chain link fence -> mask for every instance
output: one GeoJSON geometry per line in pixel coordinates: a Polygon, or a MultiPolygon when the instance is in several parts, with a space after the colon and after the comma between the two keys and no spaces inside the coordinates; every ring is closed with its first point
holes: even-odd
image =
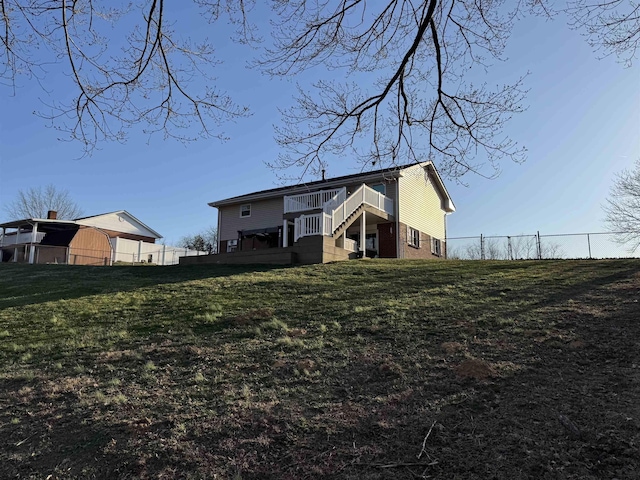
{"type": "Polygon", "coordinates": [[[616,258],[640,258],[640,249],[632,251],[625,245],[620,240],[624,232],[610,233],[611,232],[593,233],[558,234],[541,235],[539,232],[535,234],[526,234],[507,236],[488,236],[460,237],[446,238],[447,257],[451,259],[486,260],[515,260],[538,259],[593,259],[616,258]]]}

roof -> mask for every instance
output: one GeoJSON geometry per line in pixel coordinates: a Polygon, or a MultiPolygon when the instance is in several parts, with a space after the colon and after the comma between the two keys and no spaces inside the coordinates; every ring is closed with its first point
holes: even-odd
{"type": "Polygon", "coordinates": [[[418,165],[431,169],[434,175],[438,187],[445,199],[446,210],[449,212],[455,211],[455,207],[447,190],[440,176],[432,162],[427,162],[406,164],[378,170],[354,174],[306,183],[269,189],[207,203],[209,206],[218,207],[252,201],[276,198],[285,195],[290,195],[309,192],[319,187],[324,187],[329,188],[343,185],[345,181],[356,180],[360,180],[364,182],[388,177],[397,178],[402,175],[402,170],[418,165]]]}
{"type": "Polygon", "coordinates": [[[39,226],[44,225],[74,225],[77,223],[73,220],[54,220],[50,219],[30,218],[25,219],[17,220],[7,222],[0,224],[0,228],[18,228],[22,226],[28,225],[32,225],[37,222],[39,226]]]}
{"type": "Polygon", "coordinates": [[[215,207],[248,201],[272,198],[287,194],[305,193],[321,186],[327,187],[331,187],[337,184],[343,184],[345,181],[359,179],[365,180],[370,177],[375,178],[379,178],[389,174],[397,179],[401,170],[417,164],[416,163],[392,167],[368,172],[364,172],[322,180],[264,190],[243,195],[220,200],[208,203],[209,206],[215,207]]]}
{"type": "Polygon", "coordinates": [[[109,212],[97,215],[77,218],[73,220],[61,220],[30,218],[12,221],[0,224],[0,228],[17,228],[28,225],[32,225],[38,222],[38,228],[39,230],[46,225],[52,227],[56,225],[60,226],[67,225],[65,226],[80,225],[92,226],[99,228],[94,225],[90,225],[85,221],[92,219],[116,214],[117,215],[121,214],[126,216],[150,232],[154,236],[157,238],[162,238],[162,235],[152,229],[125,210],[118,210],[120,211],[109,212]]]}
{"type": "Polygon", "coordinates": [[[117,215],[122,214],[128,217],[149,231],[153,235],[157,238],[162,238],[162,235],[157,232],[125,210],[117,210],[119,211],[108,212],[96,215],[84,217],[77,218],[73,221],[87,220],[95,218],[102,217],[110,215],[117,215]]]}

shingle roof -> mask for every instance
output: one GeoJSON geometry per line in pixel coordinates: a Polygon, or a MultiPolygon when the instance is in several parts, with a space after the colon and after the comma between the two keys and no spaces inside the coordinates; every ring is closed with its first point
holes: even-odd
{"type": "Polygon", "coordinates": [[[207,205],[215,206],[246,201],[255,197],[265,198],[276,196],[289,190],[310,190],[319,186],[326,185],[330,186],[335,183],[340,183],[350,180],[360,178],[380,176],[387,174],[397,175],[403,169],[416,165],[416,163],[402,165],[382,169],[337,177],[305,183],[263,190],[212,202],[207,205]]]}

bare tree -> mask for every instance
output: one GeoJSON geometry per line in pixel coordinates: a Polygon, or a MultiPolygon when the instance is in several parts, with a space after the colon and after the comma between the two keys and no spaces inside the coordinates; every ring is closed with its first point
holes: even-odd
{"type": "MultiPolygon", "coordinates": [[[[273,46],[259,64],[271,75],[287,76],[321,65],[341,81],[321,79],[309,90],[300,89],[296,104],[283,112],[283,123],[277,130],[277,141],[286,151],[272,166],[283,168],[294,167],[317,174],[333,156],[342,155],[358,158],[365,168],[369,165],[388,166],[410,161],[433,160],[446,175],[458,178],[470,171],[491,177],[497,174],[504,158],[519,162],[525,159],[525,149],[506,136],[503,128],[512,115],[522,111],[525,90],[522,77],[513,83],[493,87],[469,82],[469,73],[483,70],[500,60],[509,36],[522,14],[530,13],[552,17],[557,13],[548,0],[493,1],[459,0],[390,0],[383,2],[344,0],[313,2],[303,0],[275,1],[278,7],[273,46]]],[[[624,19],[627,1],[594,1],[571,1],[564,10],[570,14],[576,28],[587,28],[593,43],[601,42],[608,48],[616,42],[616,36],[606,32],[614,27],[606,20],[608,13],[624,19]]],[[[626,40],[618,44],[616,53],[634,56],[639,33],[634,19],[619,24],[620,30],[628,29],[626,40]]],[[[637,7],[633,5],[631,13],[636,15],[637,7]]]]}
{"type": "Polygon", "coordinates": [[[613,184],[610,190],[610,196],[603,207],[606,214],[606,222],[610,230],[616,233],[616,237],[619,242],[628,245],[630,252],[635,252],[640,246],[640,159],[639,159],[632,170],[626,169],[617,174],[613,184]]]}
{"type": "MultiPolygon", "coordinates": [[[[504,134],[504,127],[513,114],[522,111],[526,89],[521,78],[510,84],[495,86],[471,83],[469,74],[484,70],[500,59],[517,19],[528,13],[553,17],[552,0],[390,0],[375,2],[360,0],[270,0],[274,15],[272,44],[256,64],[273,76],[288,76],[319,66],[333,79],[319,79],[309,92],[301,88],[294,108],[285,110],[275,136],[285,152],[272,167],[297,167],[303,172],[318,173],[332,157],[348,155],[362,162],[363,168],[430,159],[436,161],[441,171],[454,178],[471,171],[490,177],[497,173],[504,158],[522,162],[526,150],[504,134]]],[[[0,0],[0,80],[14,89],[21,75],[41,81],[54,62],[61,66],[71,82],[71,98],[54,91],[56,100],[40,113],[90,152],[102,140],[124,141],[130,128],[140,124],[145,132],[157,132],[186,141],[199,137],[224,137],[220,126],[226,121],[248,115],[248,111],[216,88],[215,73],[219,66],[212,40],[187,36],[198,29],[180,22],[182,12],[195,4],[201,9],[199,19],[213,23],[224,19],[236,27],[236,40],[253,44],[258,37],[249,17],[256,0],[195,0],[179,7],[162,0],[101,1],[95,0],[0,0]]],[[[573,0],[564,5],[575,27],[585,32],[592,43],[629,61],[635,57],[640,34],[637,0],[573,0]]]]}
{"type": "Polygon", "coordinates": [[[217,253],[218,241],[218,235],[217,228],[212,225],[201,232],[193,235],[188,235],[180,239],[179,245],[182,247],[194,250],[205,251],[211,254],[217,253]]]}
{"type": "Polygon", "coordinates": [[[615,55],[626,64],[630,65],[636,54],[640,45],[640,2],[636,0],[577,0],[569,2],[567,12],[573,20],[571,25],[575,28],[580,29],[587,37],[589,44],[604,55],[615,55]]]}
{"type": "Polygon", "coordinates": [[[560,244],[556,242],[550,241],[545,238],[543,242],[541,239],[540,248],[540,259],[560,259],[564,257],[565,253],[560,244]]]}
{"type": "MultiPolygon", "coordinates": [[[[129,128],[140,123],[148,133],[156,132],[185,141],[194,139],[193,130],[185,129],[195,124],[203,137],[224,137],[219,127],[224,121],[246,115],[248,110],[235,104],[230,97],[216,89],[213,72],[217,64],[212,43],[208,41],[193,41],[174,30],[176,10],[168,14],[165,0],[141,0],[126,2],[67,0],[0,0],[0,81],[15,88],[17,79],[23,75],[41,82],[45,73],[61,61],[76,91],[68,102],[62,92],[56,92],[57,100],[38,113],[74,140],[79,140],[88,154],[102,140],[123,141],[129,128]]],[[[245,17],[244,2],[235,0],[194,0],[206,10],[208,20],[213,22],[223,14],[249,36],[251,30],[242,27],[245,17]]]]}
{"type": "Polygon", "coordinates": [[[57,212],[57,219],[74,219],[80,217],[83,213],[81,208],[71,198],[67,190],[59,189],[52,184],[43,187],[35,187],[19,191],[16,199],[6,205],[4,209],[8,216],[13,219],[34,218],[46,218],[48,210],[53,210],[57,212]]]}

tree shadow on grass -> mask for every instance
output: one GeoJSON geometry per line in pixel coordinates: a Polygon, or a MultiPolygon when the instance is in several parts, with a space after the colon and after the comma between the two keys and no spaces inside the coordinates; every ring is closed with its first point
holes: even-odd
{"type": "Polygon", "coordinates": [[[106,294],[131,291],[140,288],[164,284],[170,284],[256,272],[265,272],[285,268],[281,266],[259,265],[214,265],[134,267],[127,266],[103,267],[52,265],[13,265],[0,263],[0,309],[42,303],[52,301],[75,299],[90,295],[106,294]]]}

